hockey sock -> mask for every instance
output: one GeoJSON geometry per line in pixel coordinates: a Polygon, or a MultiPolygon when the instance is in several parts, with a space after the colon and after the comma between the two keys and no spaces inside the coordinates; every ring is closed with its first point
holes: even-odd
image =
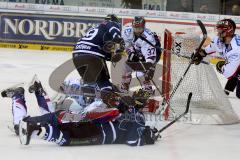
{"type": "Polygon", "coordinates": [[[52,102],[51,102],[49,97],[47,96],[49,95],[43,95],[36,92],[35,93],[37,100],[38,105],[42,114],[47,114],[45,113],[53,112],[53,107],[52,102]]]}
{"type": "Polygon", "coordinates": [[[233,92],[237,84],[237,79],[238,78],[234,77],[233,78],[228,80],[225,86],[225,89],[224,90],[227,95],[229,95],[229,92],[233,92]]]}
{"type": "Polygon", "coordinates": [[[44,126],[46,130],[45,135],[44,134],[43,139],[50,142],[54,142],[59,145],[62,146],[66,146],[70,144],[70,138],[68,132],[63,132],[60,130],[55,126],[49,125],[45,125],[47,126],[44,126]]]}
{"type": "Polygon", "coordinates": [[[236,95],[239,99],[240,97],[240,75],[239,73],[238,77],[236,91],[236,95]]]}
{"type": "Polygon", "coordinates": [[[27,114],[27,107],[25,101],[24,95],[14,95],[12,98],[12,103],[13,101],[12,106],[13,120],[13,124],[15,125],[18,125],[20,120],[22,120],[27,114]]]}

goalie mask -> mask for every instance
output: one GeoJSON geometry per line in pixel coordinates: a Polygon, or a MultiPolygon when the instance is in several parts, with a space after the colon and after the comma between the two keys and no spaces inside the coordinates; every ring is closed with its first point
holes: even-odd
{"type": "Polygon", "coordinates": [[[216,27],[220,40],[224,42],[225,38],[228,37],[233,37],[234,33],[235,33],[236,25],[234,21],[230,19],[224,19],[219,21],[218,20],[216,27]]]}
{"type": "Polygon", "coordinates": [[[133,30],[135,35],[138,36],[140,36],[143,32],[145,28],[145,19],[143,17],[137,16],[135,17],[134,18],[134,19],[132,23],[133,30]]]}

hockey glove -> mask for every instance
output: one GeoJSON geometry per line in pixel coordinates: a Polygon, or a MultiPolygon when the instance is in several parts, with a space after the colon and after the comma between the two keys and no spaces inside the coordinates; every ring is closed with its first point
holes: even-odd
{"type": "Polygon", "coordinates": [[[135,107],[137,108],[141,108],[145,107],[146,104],[148,99],[149,99],[150,95],[149,96],[148,92],[144,92],[141,88],[140,90],[133,92],[132,98],[134,99],[135,103],[135,107]]]}
{"type": "Polygon", "coordinates": [[[158,131],[157,130],[156,128],[151,129],[150,126],[145,126],[145,128],[143,134],[145,142],[145,144],[154,144],[157,139],[156,135],[158,131]]]}
{"type": "Polygon", "coordinates": [[[145,61],[145,60],[142,54],[140,54],[132,47],[127,50],[128,56],[128,62],[134,62],[145,61]]]}
{"type": "Polygon", "coordinates": [[[138,55],[134,52],[130,52],[129,54],[128,52],[128,61],[131,62],[138,62],[139,60],[139,59],[138,55]]]}
{"type": "Polygon", "coordinates": [[[225,61],[219,61],[216,65],[216,70],[220,73],[222,74],[223,73],[222,70],[223,65],[225,65],[225,61]]]}
{"type": "Polygon", "coordinates": [[[205,58],[207,54],[204,49],[200,49],[200,51],[194,54],[192,58],[192,60],[195,65],[199,65],[203,59],[204,56],[205,58]]]}

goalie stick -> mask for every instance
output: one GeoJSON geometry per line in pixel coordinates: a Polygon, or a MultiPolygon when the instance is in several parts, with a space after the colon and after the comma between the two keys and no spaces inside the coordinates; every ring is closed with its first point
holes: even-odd
{"type": "MultiPolygon", "coordinates": [[[[169,104],[170,101],[174,95],[176,91],[182,82],[188,72],[190,68],[193,63],[193,61],[192,56],[193,58],[194,54],[193,52],[187,68],[186,69],[178,82],[170,95],[169,99],[167,101],[164,97],[162,104],[162,106],[167,105],[165,104],[169,104]]],[[[198,24],[201,29],[203,36],[203,38],[200,44],[195,53],[195,54],[198,53],[199,53],[199,52],[202,47],[204,43],[207,38],[207,33],[206,29],[204,25],[201,21],[202,20],[197,20],[197,22],[198,24]]],[[[165,110],[167,106],[163,108],[163,111],[165,111],[165,110]]]]}
{"type": "Polygon", "coordinates": [[[159,130],[157,132],[156,140],[160,137],[160,133],[167,129],[168,128],[176,122],[181,118],[188,113],[190,106],[190,104],[192,96],[192,92],[190,92],[188,96],[186,107],[185,111],[169,123],[163,127],[159,130]]]}

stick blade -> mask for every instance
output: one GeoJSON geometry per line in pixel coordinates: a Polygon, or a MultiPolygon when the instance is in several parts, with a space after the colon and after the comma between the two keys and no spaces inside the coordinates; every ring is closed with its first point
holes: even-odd
{"type": "Polygon", "coordinates": [[[208,36],[207,35],[207,32],[205,27],[201,20],[197,20],[197,22],[202,31],[204,37],[208,36]]]}
{"type": "Polygon", "coordinates": [[[189,112],[190,104],[192,96],[192,92],[190,92],[188,96],[187,103],[186,107],[185,114],[189,112]]]}

